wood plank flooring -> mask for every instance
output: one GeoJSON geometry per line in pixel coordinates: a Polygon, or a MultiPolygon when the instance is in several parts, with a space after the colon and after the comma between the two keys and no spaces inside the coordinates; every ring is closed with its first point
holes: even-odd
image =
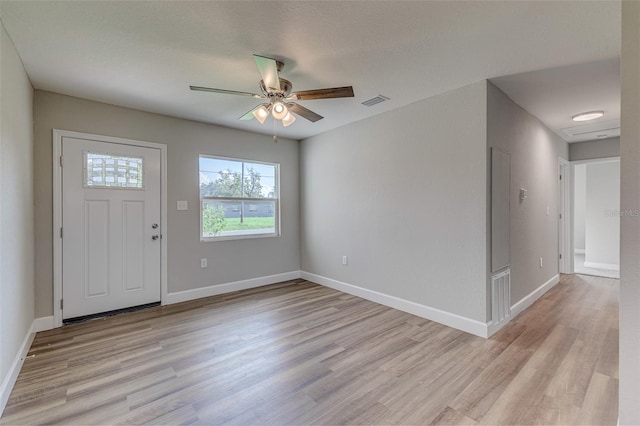
{"type": "Polygon", "coordinates": [[[72,325],[37,334],[0,422],[4,424],[418,424],[615,424],[617,419],[618,365],[618,280],[568,275],[552,290],[493,337],[486,340],[337,291],[300,280],[72,325]]]}

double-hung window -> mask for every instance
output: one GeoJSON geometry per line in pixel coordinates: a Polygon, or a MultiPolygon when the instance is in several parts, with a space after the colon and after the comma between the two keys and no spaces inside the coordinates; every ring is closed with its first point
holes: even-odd
{"type": "Polygon", "coordinates": [[[201,240],[206,241],[273,236],[279,235],[279,164],[200,155],[199,160],[199,175],[201,218],[201,240]]]}

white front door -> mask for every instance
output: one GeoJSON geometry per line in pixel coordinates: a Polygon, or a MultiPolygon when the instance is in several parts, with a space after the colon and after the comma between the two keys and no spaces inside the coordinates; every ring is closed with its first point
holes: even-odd
{"type": "Polygon", "coordinates": [[[160,162],[160,149],[97,141],[64,136],[62,140],[62,278],[63,318],[67,319],[160,301],[161,295],[160,162]]]}

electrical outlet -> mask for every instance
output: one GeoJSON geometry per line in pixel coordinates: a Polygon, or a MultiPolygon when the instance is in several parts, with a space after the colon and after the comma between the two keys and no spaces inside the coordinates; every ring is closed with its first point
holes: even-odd
{"type": "Polygon", "coordinates": [[[201,258],[201,268],[206,268],[207,266],[207,258],[201,258]]]}
{"type": "Polygon", "coordinates": [[[348,256],[343,256],[342,259],[342,264],[346,266],[347,264],[348,266],[348,256]]]}
{"type": "Polygon", "coordinates": [[[543,266],[543,259],[541,256],[539,259],[539,267],[542,268],[543,266]]]}

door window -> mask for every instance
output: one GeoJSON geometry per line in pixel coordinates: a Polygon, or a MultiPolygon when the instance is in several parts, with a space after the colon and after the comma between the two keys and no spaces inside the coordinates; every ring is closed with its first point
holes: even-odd
{"type": "Polygon", "coordinates": [[[84,188],[91,188],[128,189],[144,189],[144,169],[143,158],[139,157],[113,155],[104,153],[97,153],[84,151],[84,188]]]}

